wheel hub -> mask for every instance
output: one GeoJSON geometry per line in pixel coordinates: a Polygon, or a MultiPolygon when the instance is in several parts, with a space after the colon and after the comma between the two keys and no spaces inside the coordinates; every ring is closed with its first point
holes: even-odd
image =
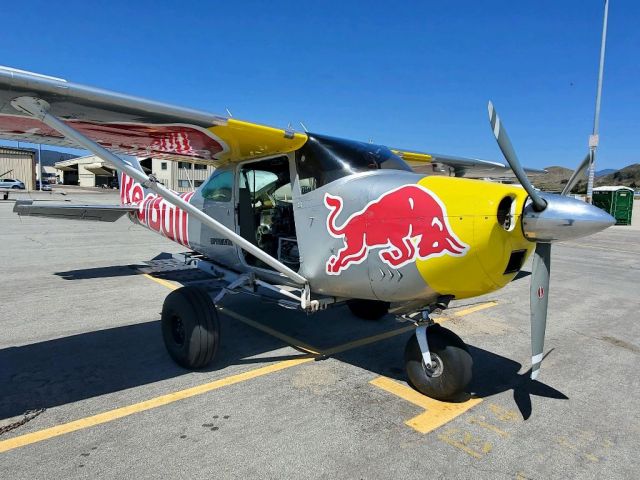
{"type": "Polygon", "coordinates": [[[442,360],[437,354],[431,352],[431,366],[426,365],[423,359],[422,362],[422,366],[427,376],[432,378],[436,378],[442,375],[444,368],[442,360]]]}
{"type": "Polygon", "coordinates": [[[181,318],[175,315],[171,320],[171,329],[172,337],[175,343],[180,346],[184,344],[186,335],[183,323],[181,318]]]}

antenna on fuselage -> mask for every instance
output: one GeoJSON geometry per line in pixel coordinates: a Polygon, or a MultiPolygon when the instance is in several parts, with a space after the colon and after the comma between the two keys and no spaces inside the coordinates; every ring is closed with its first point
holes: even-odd
{"type": "Polygon", "coordinates": [[[305,132],[306,133],[308,133],[308,130],[304,123],[301,120],[299,123],[305,132]]]}
{"type": "Polygon", "coordinates": [[[228,108],[225,107],[225,109],[229,117],[233,117],[232,113],[231,112],[228,108]]]}

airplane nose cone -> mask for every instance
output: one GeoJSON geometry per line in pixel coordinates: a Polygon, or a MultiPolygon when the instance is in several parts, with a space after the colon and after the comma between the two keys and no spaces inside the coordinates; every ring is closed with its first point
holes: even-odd
{"type": "Polygon", "coordinates": [[[594,234],[615,224],[615,218],[599,208],[580,200],[574,198],[552,194],[540,194],[547,201],[547,208],[541,212],[536,212],[531,203],[526,205],[523,212],[522,226],[525,237],[529,240],[539,242],[548,242],[569,240],[594,234]]]}

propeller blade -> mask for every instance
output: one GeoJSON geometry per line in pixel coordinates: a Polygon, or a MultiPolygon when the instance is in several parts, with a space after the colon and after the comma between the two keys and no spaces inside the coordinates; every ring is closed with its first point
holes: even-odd
{"type": "Polygon", "coordinates": [[[561,195],[565,196],[569,194],[577,182],[578,182],[579,178],[587,167],[589,166],[592,153],[590,151],[579,166],[575,169],[567,183],[563,189],[561,195]]]}
{"type": "Polygon", "coordinates": [[[543,357],[544,342],[546,325],[548,301],[550,269],[551,249],[551,243],[537,243],[534,255],[530,289],[531,333],[532,359],[531,379],[537,378],[543,357]]]}
{"type": "Polygon", "coordinates": [[[527,176],[519,161],[504,127],[501,123],[500,119],[491,101],[488,104],[488,109],[490,122],[494,135],[503,154],[518,180],[528,193],[534,205],[535,210],[539,212],[545,209],[547,205],[546,201],[542,198],[534,188],[527,176]]]}

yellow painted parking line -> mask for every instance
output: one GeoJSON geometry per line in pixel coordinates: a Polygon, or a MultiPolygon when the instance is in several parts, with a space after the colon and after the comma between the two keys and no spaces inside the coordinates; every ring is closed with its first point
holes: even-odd
{"type": "Polygon", "coordinates": [[[224,387],[242,382],[309,362],[313,361],[315,357],[307,356],[283,361],[193,387],[160,396],[141,402],[45,429],[31,433],[14,437],[0,442],[0,453],[62,435],[97,425],[105,423],[137,413],[156,408],[199,395],[224,387]]]}
{"type": "MultiPolygon", "coordinates": [[[[320,350],[299,340],[285,334],[277,331],[269,327],[246,317],[224,307],[216,306],[219,311],[224,314],[254,328],[262,331],[274,337],[282,340],[293,347],[305,352],[315,355],[320,355],[320,350]]],[[[148,274],[143,274],[143,276],[161,285],[173,290],[174,290],[180,287],[170,282],[153,276],[148,274]]]]}
{"type": "Polygon", "coordinates": [[[444,316],[443,319],[447,319],[455,317],[461,317],[498,305],[498,301],[489,301],[482,303],[460,310],[454,311],[450,314],[444,316]]]}
{"type": "MultiPolygon", "coordinates": [[[[411,331],[415,329],[415,325],[411,324],[400,328],[372,336],[345,343],[341,345],[321,351],[324,356],[330,356],[360,347],[366,345],[374,343],[411,331]]],[[[452,318],[462,317],[472,313],[496,306],[499,303],[495,301],[489,301],[468,308],[453,312],[449,315],[434,318],[434,322],[440,324],[452,318]]]]}
{"type": "Polygon", "coordinates": [[[149,274],[144,273],[143,276],[155,282],[172,290],[175,290],[180,287],[170,282],[153,276],[149,274]]]}
{"type": "Polygon", "coordinates": [[[302,351],[315,355],[320,355],[321,351],[318,349],[301,341],[248,318],[224,307],[217,307],[220,312],[226,315],[250,326],[264,332],[285,342],[291,346],[302,351]]]}
{"type": "MultiPolygon", "coordinates": [[[[156,408],[199,395],[227,386],[232,385],[309,362],[314,361],[318,355],[329,355],[377,342],[411,330],[413,325],[358,340],[322,352],[293,338],[251,320],[227,309],[221,309],[223,313],[305,350],[313,355],[283,361],[161,396],[144,401],[52,427],[0,441],[0,453],[94,426],[109,422],[144,411],[156,408]]],[[[472,407],[467,401],[463,404],[448,404],[427,398],[409,388],[382,377],[372,383],[429,410],[407,422],[419,431],[429,431],[449,421],[456,416],[472,407]],[[385,383],[385,379],[392,384],[385,383]],[[428,413],[432,414],[425,418],[428,413]]],[[[492,306],[494,304],[482,304],[457,312],[452,315],[458,317],[492,306]]],[[[179,288],[175,284],[148,274],[142,274],[157,283],[173,290],[179,288]]],[[[436,321],[445,321],[446,317],[436,321]]]]}
{"type": "Polygon", "coordinates": [[[461,403],[451,403],[438,401],[425,396],[405,385],[399,383],[386,377],[379,377],[369,382],[373,385],[397,396],[415,405],[425,409],[424,412],[406,421],[405,424],[423,434],[428,433],[446,424],[483,401],[479,398],[473,398],[461,403]]]}
{"type": "MultiPolygon", "coordinates": [[[[291,346],[298,349],[315,355],[330,356],[400,335],[412,330],[415,326],[411,325],[368,337],[345,343],[341,345],[324,350],[319,349],[265,325],[248,318],[224,307],[217,306],[218,310],[228,316],[266,333],[287,343],[291,346]]],[[[434,323],[441,323],[451,319],[465,316],[497,305],[497,301],[488,301],[460,310],[454,311],[448,315],[434,318],[434,323]]],[[[173,290],[179,288],[174,284],[148,274],[142,275],[157,283],[173,290]]]]}
{"type": "Polygon", "coordinates": [[[379,334],[363,338],[321,351],[324,356],[330,356],[360,347],[366,345],[378,342],[404,333],[415,329],[415,325],[411,325],[379,334]]]}

